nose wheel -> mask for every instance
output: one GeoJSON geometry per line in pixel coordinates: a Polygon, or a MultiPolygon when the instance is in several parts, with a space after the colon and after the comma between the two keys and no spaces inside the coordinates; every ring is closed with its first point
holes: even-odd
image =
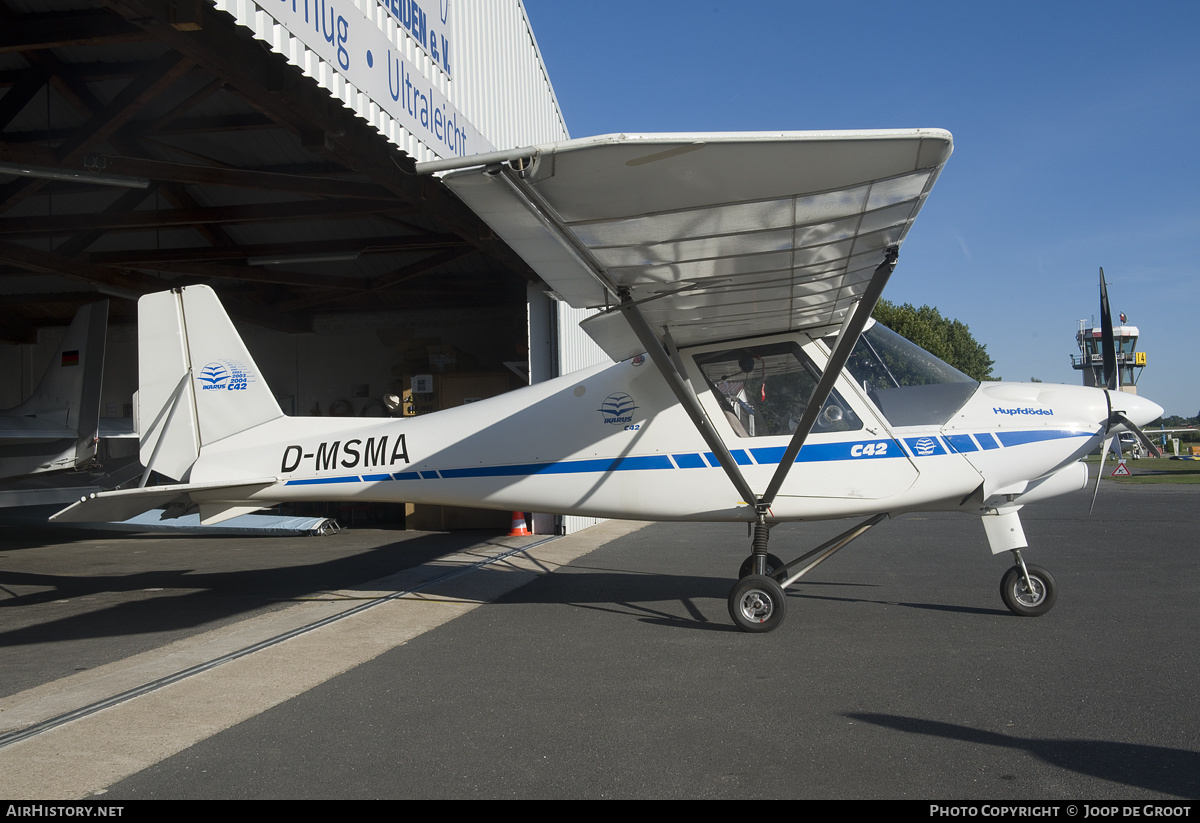
{"type": "Polygon", "coordinates": [[[1054,578],[1047,570],[1035,565],[1026,565],[1022,562],[1008,570],[1002,578],[1001,587],[1001,597],[1006,606],[1016,615],[1030,617],[1039,616],[1049,611],[1056,602],[1057,590],[1054,578]]]}

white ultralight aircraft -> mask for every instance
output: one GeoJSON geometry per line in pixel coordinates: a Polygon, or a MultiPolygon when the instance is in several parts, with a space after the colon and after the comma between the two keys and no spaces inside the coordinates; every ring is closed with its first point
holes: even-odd
{"type": "Polygon", "coordinates": [[[1088,470],[1078,461],[1102,440],[1160,416],[1161,408],[1144,398],[1098,389],[1043,384],[977,383],[869,319],[896,261],[898,249],[952,150],[951,134],[938,130],[607,136],[417,166],[442,179],[572,306],[600,309],[581,325],[615,361],[476,403],[424,416],[394,420],[285,417],[213,292],[198,286],[142,297],[139,308],[141,456],[146,467],[181,482],[98,494],[59,513],[57,520],[121,519],[159,505],[197,505],[206,524],[280,502],[337,499],[449,504],[633,519],[747,522],[753,529],[752,547],[729,597],[730,617],[745,631],[769,631],[781,624],[786,608],[785,587],[888,515],[917,510],[957,511],[981,516],[992,552],[1012,551],[1017,563],[1002,579],[1003,600],[1018,615],[1039,615],[1054,605],[1054,578],[1020,559],[1025,540],[1017,511],[1025,504],[1085,487],[1088,470]],[[861,517],[867,520],[789,563],[768,553],[769,528],[783,521],[861,517]]]}
{"type": "Polygon", "coordinates": [[[98,440],[108,301],[101,301],[80,308],[30,397],[18,406],[0,411],[0,478],[10,478],[80,467],[95,458],[98,440]]]}

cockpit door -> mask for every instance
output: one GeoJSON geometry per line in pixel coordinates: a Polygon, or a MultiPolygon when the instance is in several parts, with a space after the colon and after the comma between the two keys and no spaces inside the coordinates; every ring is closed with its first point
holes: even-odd
{"type": "MultiPolygon", "coordinates": [[[[691,349],[683,353],[693,384],[709,416],[755,488],[764,488],[782,457],[827,360],[826,350],[803,334],[781,335],[691,349]]],[[[779,497],[880,499],[901,493],[913,485],[919,473],[912,460],[873,409],[856,393],[843,375],[833,391],[781,489],[779,497]]]]}

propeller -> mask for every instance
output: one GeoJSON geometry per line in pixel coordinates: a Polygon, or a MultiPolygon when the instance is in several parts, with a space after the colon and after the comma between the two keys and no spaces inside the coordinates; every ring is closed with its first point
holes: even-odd
{"type": "MultiPolygon", "coordinates": [[[[1100,298],[1102,359],[1108,415],[1105,424],[1101,461],[1089,513],[1094,509],[1106,458],[1114,438],[1112,430],[1114,426],[1120,426],[1134,434],[1146,449],[1148,454],[1158,457],[1162,454],[1144,432],[1120,409],[1113,409],[1114,394],[1118,387],[1118,368],[1116,357],[1114,333],[1103,269],[1099,270],[1100,284],[1100,298]]],[[[1117,438],[1117,458],[1121,456],[1119,437],[1117,438]]]]}
{"type": "Polygon", "coordinates": [[[1121,426],[1126,430],[1134,434],[1149,454],[1155,457],[1161,457],[1162,453],[1144,432],[1121,410],[1113,410],[1112,405],[1113,400],[1111,393],[1106,390],[1105,394],[1108,401],[1110,413],[1105,425],[1105,434],[1102,448],[1101,459],[1089,514],[1093,508],[1097,498],[1100,481],[1103,475],[1104,465],[1111,446],[1115,438],[1117,460],[1121,458],[1120,440],[1112,432],[1113,426],[1121,426]]]}
{"type": "Polygon", "coordinates": [[[1125,415],[1123,411],[1118,410],[1112,412],[1110,416],[1109,425],[1117,424],[1121,425],[1127,430],[1133,433],[1149,454],[1155,457],[1162,457],[1162,452],[1142,430],[1125,415]]]}
{"type": "MultiPolygon", "coordinates": [[[[1108,408],[1108,416],[1105,423],[1105,432],[1101,452],[1101,460],[1098,471],[1097,478],[1089,511],[1089,515],[1093,512],[1098,495],[1100,482],[1103,476],[1104,466],[1111,444],[1113,440],[1113,436],[1110,432],[1112,424],[1113,411],[1112,410],[1112,401],[1108,391],[1104,392],[1108,408]]],[[[1118,440],[1118,452],[1119,450],[1119,438],[1118,440]]]]}
{"type": "Polygon", "coordinates": [[[1104,273],[1102,266],[1099,271],[1100,283],[1100,306],[1101,318],[1103,374],[1105,387],[1110,390],[1117,389],[1118,370],[1116,360],[1114,334],[1104,273]]]}

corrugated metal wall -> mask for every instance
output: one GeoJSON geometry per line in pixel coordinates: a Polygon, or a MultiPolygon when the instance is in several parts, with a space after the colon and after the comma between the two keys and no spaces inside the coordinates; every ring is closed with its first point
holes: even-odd
{"type": "Polygon", "coordinates": [[[569,135],[525,10],[519,0],[454,0],[453,22],[460,58],[454,69],[455,103],[500,150],[568,139],[569,135]]]}
{"type": "Polygon", "coordinates": [[[559,332],[558,347],[558,360],[561,375],[604,362],[612,362],[597,344],[579,328],[579,322],[597,312],[591,309],[575,309],[563,302],[554,301],[559,332]],[[567,330],[573,330],[577,334],[567,335],[562,333],[567,330]]]}
{"type": "MultiPolygon", "coordinates": [[[[432,14],[447,13],[449,56],[440,63],[399,24],[394,11],[411,0],[229,0],[214,0],[216,7],[228,13],[308,75],[419,162],[446,156],[445,146],[430,145],[395,116],[397,103],[387,99],[388,84],[381,80],[383,61],[393,56],[384,52],[390,49],[435,92],[470,121],[495,150],[567,139],[568,133],[521,0],[412,0],[430,11],[431,26],[442,25],[432,14]],[[341,52],[336,38],[326,47],[319,25],[313,33],[312,20],[340,17],[349,22],[346,31],[351,32],[341,52]],[[346,72],[337,66],[338,54],[345,54],[346,72]],[[360,26],[375,27],[384,37],[361,30],[360,26]],[[380,53],[366,56],[366,47],[372,43],[380,53]]],[[[468,154],[490,149],[486,146],[467,149],[468,154]]]]}

